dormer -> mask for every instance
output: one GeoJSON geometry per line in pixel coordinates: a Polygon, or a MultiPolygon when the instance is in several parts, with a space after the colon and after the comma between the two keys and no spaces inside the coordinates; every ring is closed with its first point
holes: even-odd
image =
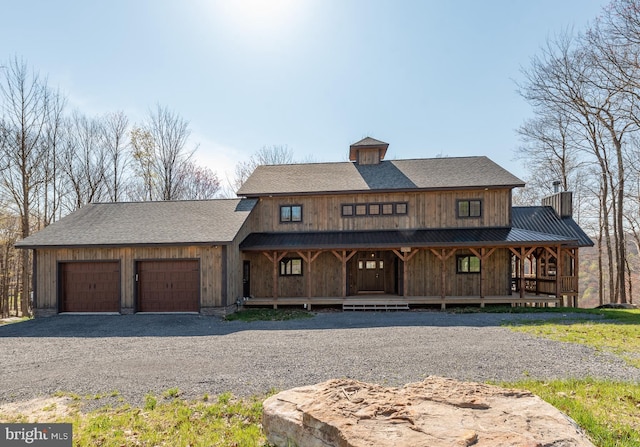
{"type": "Polygon", "coordinates": [[[384,158],[389,144],[366,136],[365,138],[351,145],[350,150],[349,159],[361,165],[368,165],[379,164],[384,158]]]}

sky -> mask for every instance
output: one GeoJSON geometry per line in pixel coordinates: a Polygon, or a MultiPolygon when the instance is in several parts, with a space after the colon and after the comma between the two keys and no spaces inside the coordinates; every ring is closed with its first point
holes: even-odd
{"type": "Polygon", "coordinates": [[[16,56],[48,79],[49,85],[66,93],[69,110],[77,109],[90,116],[123,110],[132,122],[141,122],[157,104],[167,107],[189,122],[191,133],[188,148],[198,147],[195,155],[198,162],[214,170],[223,181],[233,177],[235,163],[246,160],[263,146],[288,146],[298,161],[330,162],[348,160],[349,145],[367,136],[390,143],[386,159],[400,159],[486,155],[524,180],[527,168],[515,159],[514,151],[520,144],[516,129],[533,114],[529,105],[519,96],[517,84],[530,61],[553,36],[567,29],[584,30],[600,13],[608,0],[101,0],[0,0],[3,19],[0,28],[0,67],[16,56]]]}

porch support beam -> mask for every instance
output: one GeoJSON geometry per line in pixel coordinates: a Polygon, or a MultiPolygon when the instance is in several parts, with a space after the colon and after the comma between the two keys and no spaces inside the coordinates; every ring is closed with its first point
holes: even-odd
{"type": "Polygon", "coordinates": [[[353,250],[350,254],[347,250],[343,250],[339,252],[335,250],[330,251],[342,262],[342,296],[344,299],[347,295],[347,263],[359,250],[353,250]]]}
{"type": "Polygon", "coordinates": [[[306,277],[307,285],[307,297],[311,299],[312,289],[311,291],[312,279],[312,264],[317,258],[320,255],[321,251],[316,252],[315,254],[310,250],[305,253],[300,251],[296,252],[305,262],[307,266],[307,279],[306,277]]]}
{"type": "Polygon", "coordinates": [[[403,261],[403,296],[406,297],[407,295],[408,272],[407,263],[411,259],[417,254],[420,249],[418,248],[414,249],[412,248],[410,252],[402,252],[398,250],[393,249],[394,254],[403,261]]]}
{"type": "Polygon", "coordinates": [[[480,291],[481,307],[484,307],[484,299],[485,295],[484,293],[485,273],[485,269],[484,262],[496,251],[496,247],[492,248],[487,251],[487,248],[483,247],[478,251],[474,248],[470,248],[470,250],[475,256],[479,258],[481,264],[480,267],[480,291]]]}
{"type": "Polygon", "coordinates": [[[441,261],[441,297],[442,301],[441,308],[445,310],[446,287],[446,277],[447,271],[446,266],[446,262],[449,258],[453,256],[457,250],[456,248],[453,248],[449,251],[443,248],[439,252],[435,249],[431,248],[431,252],[441,261]]]}
{"type": "Polygon", "coordinates": [[[525,268],[525,261],[528,256],[537,248],[533,247],[528,250],[524,247],[509,247],[509,249],[519,260],[519,280],[520,298],[525,298],[525,286],[526,288],[524,272],[525,268]]]}
{"type": "Polygon", "coordinates": [[[286,250],[279,255],[277,251],[274,251],[271,253],[265,251],[261,253],[268,258],[272,263],[273,267],[272,274],[272,280],[273,284],[272,293],[274,299],[274,303],[273,305],[274,309],[277,309],[278,289],[278,263],[285,257],[288,252],[286,250]]]}
{"type": "Polygon", "coordinates": [[[556,298],[560,299],[562,296],[562,277],[563,267],[562,256],[563,254],[561,246],[557,246],[556,267],[556,298]]]}

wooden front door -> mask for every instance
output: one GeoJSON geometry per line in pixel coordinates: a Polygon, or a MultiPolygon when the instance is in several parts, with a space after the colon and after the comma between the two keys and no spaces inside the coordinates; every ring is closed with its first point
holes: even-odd
{"type": "Polygon", "coordinates": [[[375,257],[366,257],[357,261],[358,281],[358,293],[364,293],[370,292],[377,293],[383,293],[385,290],[385,260],[377,256],[375,257]]]}

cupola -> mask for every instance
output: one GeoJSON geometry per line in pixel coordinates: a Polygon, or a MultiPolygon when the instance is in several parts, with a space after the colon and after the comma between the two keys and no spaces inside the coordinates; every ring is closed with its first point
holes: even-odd
{"type": "Polygon", "coordinates": [[[365,138],[351,145],[350,148],[349,159],[361,165],[379,164],[384,158],[389,144],[366,136],[365,138]]]}

